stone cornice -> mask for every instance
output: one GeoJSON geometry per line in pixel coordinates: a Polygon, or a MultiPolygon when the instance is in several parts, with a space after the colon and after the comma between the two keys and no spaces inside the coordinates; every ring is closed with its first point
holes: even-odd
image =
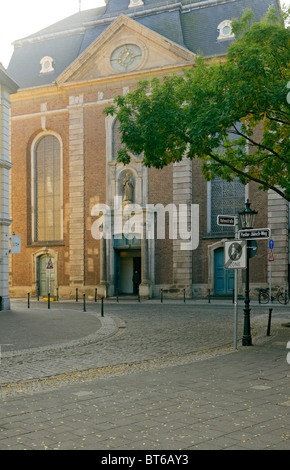
{"type": "Polygon", "coordinates": [[[10,226],[12,224],[12,220],[11,219],[6,217],[1,214],[3,213],[0,213],[0,225],[10,226]]]}
{"type": "Polygon", "coordinates": [[[11,162],[6,160],[1,157],[1,154],[0,157],[0,168],[4,168],[10,170],[13,166],[11,162]]]}
{"type": "Polygon", "coordinates": [[[1,85],[5,86],[8,89],[10,93],[14,93],[18,90],[19,86],[18,85],[8,74],[1,66],[0,71],[0,87],[1,85]]]}

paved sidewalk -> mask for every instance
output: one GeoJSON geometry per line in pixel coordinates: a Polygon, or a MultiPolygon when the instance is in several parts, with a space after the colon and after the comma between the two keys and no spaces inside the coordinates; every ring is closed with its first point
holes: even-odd
{"type": "MultiPolygon", "coordinates": [[[[28,367],[25,361],[33,356],[28,353],[17,355],[15,350],[6,352],[0,367],[0,372],[12,363],[10,381],[0,384],[0,450],[92,449],[104,452],[144,450],[149,452],[181,450],[185,454],[193,450],[290,449],[289,415],[290,411],[290,364],[286,361],[290,350],[290,328],[283,326],[289,323],[289,309],[275,307],[272,322],[271,336],[266,337],[267,319],[258,306],[253,307],[254,346],[245,348],[239,345],[237,352],[232,349],[232,308],[229,304],[209,306],[193,304],[180,307],[179,317],[175,319],[173,312],[177,304],[162,306],[156,302],[147,307],[147,314],[140,309],[136,318],[137,309],[128,303],[115,310],[112,302],[109,324],[104,326],[98,312],[85,314],[97,316],[89,319],[96,330],[89,333],[93,336],[107,329],[102,339],[96,344],[93,339],[86,341],[89,335],[78,339],[70,337],[74,345],[60,348],[66,343],[60,343],[49,349],[47,344],[38,347],[46,348],[33,359],[33,365],[38,366],[30,379],[25,378],[28,367]],[[49,356],[55,361],[59,355],[61,363],[55,363],[54,373],[48,374],[49,356]],[[69,359],[79,367],[59,374],[63,367],[70,365],[69,359]],[[12,373],[21,370],[21,360],[25,372],[21,380],[12,373]],[[195,327],[194,336],[196,347],[191,344],[189,329],[195,327]],[[46,371],[42,377],[39,372],[41,363],[46,371]],[[216,343],[213,348],[211,332],[214,331],[216,343]],[[178,354],[172,354],[178,344],[181,349],[178,354]],[[213,331],[213,317],[216,321],[213,331]],[[179,323],[185,321],[184,327],[179,323]]],[[[76,314],[74,321],[76,329],[80,320],[76,314]]],[[[241,312],[238,325],[242,324],[241,312]]]]}

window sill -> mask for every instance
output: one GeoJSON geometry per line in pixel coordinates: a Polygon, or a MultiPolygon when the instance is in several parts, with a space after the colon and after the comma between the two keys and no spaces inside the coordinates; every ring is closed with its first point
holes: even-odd
{"type": "Polygon", "coordinates": [[[223,239],[228,238],[233,239],[235,238],[235,234],[231,232],[226,232],[222,233],[209,233],[203,236],[202,239],[223,239]]]}
{"type": "Polygon", "coordinates": [[[61,246],[65,246],[65,243],[62,241],[43,241],[41,242],[33,242],[29,244],[26,245],[27,248],[34,247],[44,247],[61,246]]]}

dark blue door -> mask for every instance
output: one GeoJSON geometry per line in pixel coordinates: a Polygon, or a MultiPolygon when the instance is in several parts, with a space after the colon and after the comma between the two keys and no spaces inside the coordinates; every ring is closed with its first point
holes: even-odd
{"type": "Polygon", "coordinates": [[[226,270],[224,267],[224,248],[220,248],[215,250],[214,259],[214,289],[215,295],[228,295],[233,293],[234,285],[234,270],[226,270]]]}

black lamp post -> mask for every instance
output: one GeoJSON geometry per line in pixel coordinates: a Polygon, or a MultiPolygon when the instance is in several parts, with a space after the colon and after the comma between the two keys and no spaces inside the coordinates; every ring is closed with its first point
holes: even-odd
{"type": "MultiPolygon", "coordinates": [[[[250,321],[250,298],[249,294],[250,290],[249,283],[249,243],[247,239],[246,244],[246,253],[247,263],[245,281],[245,294],[244,305],[245,303],[244,312],[244,332],[242,340],[242,346],[251,346],[252,344],[251,330],[250,321]]],[[[251,209],[249,200],[247,200],[245,209],[239,213],[239,221],[242,229],[249,229],[253,228],[257,211],[251,209]]]]}

